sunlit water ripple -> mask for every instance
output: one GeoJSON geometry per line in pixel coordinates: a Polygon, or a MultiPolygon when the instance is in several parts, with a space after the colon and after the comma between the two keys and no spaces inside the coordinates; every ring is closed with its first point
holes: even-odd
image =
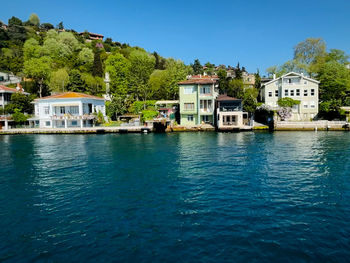
{"type": "Polygon", "coordinates": [[[349,133],[335,132],[306,132],[250,133],[190,133],[102,135],[38,135],[0,136],[0,261],[11,262],[80,262],[113,261],[126,262],[347,262],[350,257],[350,180],[349,174],[350,138],[349,133]]]}

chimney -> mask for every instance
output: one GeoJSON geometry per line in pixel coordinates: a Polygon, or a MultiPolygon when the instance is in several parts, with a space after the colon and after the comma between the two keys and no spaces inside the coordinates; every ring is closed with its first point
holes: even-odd
{"type": "Polygon", "coordinates": [[[273,74],[273,80],[277,79],[276,78],[276,74],[273,74]]]}
{"type": "Polygon", "coordinates": [[[17,83],[16,90],[19,91],[21,90],[20,83],[17,83]]]}

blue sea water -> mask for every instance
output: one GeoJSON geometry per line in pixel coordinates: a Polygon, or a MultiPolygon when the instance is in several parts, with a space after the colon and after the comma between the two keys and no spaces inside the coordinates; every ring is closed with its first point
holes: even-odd
{"type": "Polygon", "coordinates": [[[0,136],[0,262],[256,262],[349,262],[350,255],[350,134],[343,132],[294,132],[248,133],[185,133],[151,134],[73,135],[22,135],[0,136]]]}

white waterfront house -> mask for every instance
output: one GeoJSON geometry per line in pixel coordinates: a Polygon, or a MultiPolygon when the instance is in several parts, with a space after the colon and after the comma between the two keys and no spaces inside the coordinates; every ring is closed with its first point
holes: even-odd
{"type": "Polygon", "coordinates": [[[301,74],[293,72],[290,72],[278,78],[274,78],[274,79],[266,83],[262,87],[261,94],[262,101],[273,109],[278,109],[278,99],[288,97],[300,101],[300,105],[295,105],[292,109],[292,116],[289,120],[296,121],[309,121],[314,118],[318,114],[319,98],[319,81],[305,76],[301,74]]]}
{"type": "Polygon", "coordinates": [[[32,126],[43,128],[58,128],[89,127],[93,126],[97,113],[101,112],[105,118],[106,115],[105,110],[105,100],[102,98],[86,94],[73,92],[67,92],[37,99],[34,100],[35,110],[35,117],[29,119],[32,126]]]}

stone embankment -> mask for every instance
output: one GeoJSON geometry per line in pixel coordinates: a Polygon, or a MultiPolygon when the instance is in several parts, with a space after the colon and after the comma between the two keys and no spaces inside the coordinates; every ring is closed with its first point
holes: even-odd
{"type": "Polygon", "coordinates": [[[277,131],[304,131],[317,130],[322,131],[326,130],[331,131],[349,131],[349,123],[348,123],[344,121],[319,121],[303,122],[281,121],[276,121],[274,129],[277,131]]]}
{"type": "Polygon", "coordinates": [[[123,127],[103,127],[69,128],[22,128],[16,129],[0,130],[0,135],[23,134],[93,134],[116,133],[146,133],[154,131],[151,128],[142,126],[127,126],[123,127]]]}

